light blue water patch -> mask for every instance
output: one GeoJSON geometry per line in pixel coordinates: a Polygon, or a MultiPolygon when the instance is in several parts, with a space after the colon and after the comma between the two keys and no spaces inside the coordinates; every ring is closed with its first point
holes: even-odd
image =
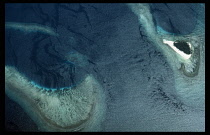
{"type": "MultiPolygon", "coordinates": [[[[31,80],[32,79],[28,79],[30,84],[32,85],[32,86],[44,91],[54,91],[52,92],[66,90],[66,89],[70,90],[76,87],[77,85],[82,83],[86,77],[84,77],[84,78],[78,81],[77,83],[70,86],[62,87],[51,88],[42,86],[37,83],[36,82],[31,80]]],[[[17,68],[18,67],[12,66],[10,66],[16,69],[24,78],[28,78],[24,73],[19,71],[17,68]]]]}
{"type": "Polygon", "coordinates": [[[159,26],[157,26],[157,32],[160,34],[167,34],[174,35],[176,34],[172,33],[166,31],[159,26]]]}
{"type": "Polygon", "coordinates": [[[30,33],[39,32],[46,34],[48,34],[54,36],[59,36],[58,33],[57,33],[50,27],[34,23],[24,23],[10,22],[6,22],[5,25],[5,29],[9,29],[18,30],[25,33],[26,34],[30,33]]]}
{"type": "Polygon", "coordinates": [[[67,89],[71,89],[77,86],[75,85],[74,85],[67,87],[56,88],[52,88],[44,87],[40,85],[33,81],[31,81],[30,84],[37,88],[42,89],[40,90],[50,91],[63,90],[67,89]]]}

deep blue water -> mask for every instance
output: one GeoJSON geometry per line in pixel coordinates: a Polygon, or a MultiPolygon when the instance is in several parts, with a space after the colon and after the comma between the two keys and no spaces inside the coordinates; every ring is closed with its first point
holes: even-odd
{"type": "MultiPolygon", "coordinates": [[[[5,4],[5,23],[13,22],[13,26],[9,26],[5,30],[5,65],[9,65],[14,67],[31,81],[35,85],[46,90],[57,90],[65,88],[73,87],[82,81],[87,74],[92,74],[98,77],[100,82],[103,83],[104,78],[112,82],[112,78],[121,78],[116,68],[120,65],[126,66],[128,59],[116,60],[120,55],[124,55],[125,50],[128,55],[132,54],[132,58],[141,55],[141,61],[138,61],[141,66],[138,65],[138,70],[141,70],[143,76],[149,80],[154,71],[148,70],[156,65],[150,61],[156,61],[156,63],[161,63],[160,67],[165,69],[166,72],[159,75],[165,77],[172,70],[169,69],[165,59],[156,49],[152,47],[152,43],[144,36],[144,32],[140,31],[138,19],[126,5],[122,3],[114,4],[79,4],[75,3],[69,4],[60,3],[52,4],[22,4],[5,4]],[[82,60],[77,61],[76,64],[68,59],[68,55],[70,51],[75,51],[85,56],[85,58],[78,56],[82,60]],[[97,66],[104,62],[107,63],[106,67],[97,66]],[[127,50],[128,46],[134,46],[131,50],[127,50]],[[115,74],[115,77],[112,76],[108,74],[115,74]],[[78,66],[78,62],[83,64],[78,66]],[[116,44],[116,48],[112,47],[116,44]],[[133,42],[135,39],[137,43],[133,42]]],[[[197,23],[197,16],[196,12],[200,8],[200,4],[183,4],[179,5],[167,4],[150,4],[152,14],[154,15],[154,21],[157,27],[161,27],[162,33],[166,32],[176,35],[185,35],[191,33],[194,29],[197,23]]],[[[37,131],[35,124],[27,117],[18,105],[11,101],[6,97],[6,130],[11,131],[37,131]],[[22,120],[14,114],[19,114],[25,120],[22,120]],[[19,109],[14,110],[10,107],[15,106],[19,109]],[[25,123],[22,121],[29,121],[25,123]]],[[[125,91],[110,92],[110,97],[112,101],[119,95],[125,91]]],[[[119,84],[119,89],[124,86],[119,84]]]]}

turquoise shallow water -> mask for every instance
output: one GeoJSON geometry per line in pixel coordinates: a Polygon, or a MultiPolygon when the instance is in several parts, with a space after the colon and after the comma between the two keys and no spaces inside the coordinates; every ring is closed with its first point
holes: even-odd
{"type": "MultiPolygon", "coordinates": [[[[85,108],[90,108],[93,100],[88,100],[96,97],[95,107],[97,111],[93,114],[93,118],[88,125],[92,125],[91,131],[180,131],[205,131],[205,116],[204,111],[189,107],[178,98],[175,83],[175,78],[174,73],[163,53],[156,47],[144,30],[144,25],[139,30],[139,17],[125,3],[74,3],[68,4],[62,3],[40,4],[39,3],[29,4],[24,3],[22,4],[6,4],[5,19],[6,22],[13,22],[5,29],[5,66],[10,66],[15,67],[20,74],[29,80],[29,85],[26,87],[18,87],[16,82],[10,82],[10,88],[14,86],[19,88],[14,90],[24,90],[32,93],[36,91],[43,101],[39,105],[44,113],[51,109],[55,112],[66,105],[72,109],[66,111],[76,110],[81,117],[86,115],[89,109],[80,111],[85,108]],[[78,87],[87,75],[93,76],[87,82],[89,89],[83,88],[83,94],[78,91],[78,87]],[[102,89],[103,96],[97,96],[97,91],[90,93],[94,89],[102,89]],[[58,105],[59,101],[67,97],[71,99],[58,105]],[[76,102],[85,103],[79,107],[76,102]],[[67,105],[68,101],[76,101],[71,104],[67,105]],[[92,84],[90,80],[97,80],[92,84]],[[103,128],[94,128],[97,125],[103,128]],[[65,97],[65,92],[70,95],[65,97]],[[101,116],[104,112],[105,119],[101,116]],[[69,93],[74,93],[77,97],[72,94],[69,93]],[[58,109],[54,109],[55,105],[58,109]],[[104,119],[103,123],[100,119],[104,119]],[[58,97],[51,97],[55,95],[58,97]]],[[[6,126],[8,131],[34,131],[34,126],[30,117],[22,116],[30,113],[25,113],[28,108],[33,113],[33,106],[25,102],[17,93],[12,97],[18,102],[5,101],[6,115],[6,126]],[[18,106],[24,104],[24,109],[14,109],[18,106]]],[[[166,22],[165,25],[158,25],[150,29],[158,31],[159,35],[181,36],[184,34],[189,33],[194,23],[188,27],[182,28],[187,24],[180,24],[178,13],[166,12],[169,9],[176,9],[176,5],[165,4],[161,4],[155,10],[160,13],[156,17],[164,15],[158,23],[166,22]],[[173,28],[177,28],[176,34],[167,32],[166,27],[170,32],[173,28]],[[169,16],[171,23],[162,20],[167,19],[169,16]]],[[[62,111],[58,113],[46,113],[55,118],[62,118],[64,121],[57,119],[61,125],[69,120],[64,116],[69,116],[73,114],[62,111]]],[[[200,16],[199,25],[205,27],[205,19],[202,20],[203,16],[200,16]]],[[[182,10],[176,11],[189,10],[187,3],[182,10]]],[[[39,103],[39,99],[35,97],[34,102],[39,103]]],[[[183,16],[188,13],[182,11],[183,16]]],[[[149,26],[150,22],[144,24],[149,26]]],[[[35,115],[37,119],[39,115],[35,115]]],[[[194,19],[192,15],[190,18],[194,19]]]]}

